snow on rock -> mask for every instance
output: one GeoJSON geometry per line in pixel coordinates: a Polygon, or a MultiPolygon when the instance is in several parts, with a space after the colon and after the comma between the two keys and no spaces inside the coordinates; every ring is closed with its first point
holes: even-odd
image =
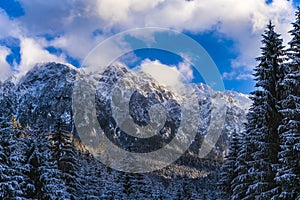
{"type": "MultiPolygon", "coordinates": [[[[132,148],[133,151],[147,151],[159,148],[171,140],[180,124],[181,116],[180,98],[189,98],[187,97],[181,97],[173,90],[162,85],[155,81],[148,75],[132,71],[123,66],[110,66],[100,75],[96,77],[97,85],[96,98],[97,117],[105,133],[112,136],[111,139],[125,148],[132,148]],[[137,125],[144,126],[150,123],[149,113],[148,110],[153,104],[160,103],[167,111],[167,117],[165,125],[156,138],[153,138],[154,146],[150,147],[147,140],[138,140],[123,133],[117,125],[112,115],[111,104],[113,96],[113,92],[117,83],[126,73],[128,83],[134,84],[133,80],[129,80],[128,76],[135,80],[143,79],[146,84],[138,89],[127,101],[129,102],[130,114],[137,125]]],[[[73,121],[76,113],[72,113],[72,91],[78,70],[72,66],[55,63],[47,63],[42,65],[38,65],[31,70],[16,83],[8,82],[0,84],[0,108],[12,108],[5,110],[6,118],[13,115],[23,125],[37,126],[41,124],[48,129],[53,129],[56,119],[61,118],[67,128],[71,131],[75,132],[73,121]]],[[[208,86],[204,84],[198,84],[195,86],[199,101],[200,124],[197,132],[201,137],[205,136],[210,120],[212,100],[217,94],[225,101],[227,110],[225,124],[220,138],[214,149],[217,157],[219,156],[223,157],[228,148],[230,138],[235,131],[239,133],[244,130],[243,125],[246,120],[246,114],[250,106],[251,101],[247,95],[238,93],[233,91],[215,92],[208,86]]],[[[191,145],[191,148],[199,148],[201,144],[191,145]]]]}

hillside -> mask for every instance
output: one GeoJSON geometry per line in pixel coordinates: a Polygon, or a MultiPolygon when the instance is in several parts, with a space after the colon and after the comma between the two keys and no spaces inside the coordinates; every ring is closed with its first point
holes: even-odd
{"type": "MultiPolygon", "coordinates": [[[[0,166],[18,170],[15,166],[28,166],[28,170],[19,170],[19,175],[22,179],[22,185],[14,176],[7,174],[8,178],[0,178],[0,188],[11,187],[13,192],[20,186],[20,192],[12,195],[34,196],[34,199],[53,197],[44,196],[46,191],[56,191],[53,195],[69,198],[108,199],[121,199],[126,197],[133,199],[146,198],[150,199],[165,198],[173,199],[182,195],[189,199],[203,199],[205,195],[216,195],[210,198],[217,198],[218,193],[215,186],[218,175],[219,168],[223,162],[233,133],[241,133],[244,129],[243,124],[246,120],[246,114],[251,103],[247,95],[242,94],[231,91],[216,92],[204,84],[192,85],[198,98],[199,119],[189,119],[191,124],[199,123],[196,136],[189,148],[177,161],[162,169],[147,173],[135,174],[117,171],[106,166],[97,160],[97,156],[90,147],[97,147],[101,142],[100,138],[104,135],[116,145],[129,152],[146,153],[160,149],[174,138],[182,120],[180,100],[189,97],[182,97],[173,90],[157,82],[147,75],[139,72],[132,71],[123,66],[111,66],[106,69],[103,74],[93,75],[88,75],[90,80],[96,81],[96,96],[95,101],[96,117],[85,111],[76,111],[86,113],[85,118],[78,118],[78,114],[72,109],[74,86],[78,69],[57,63],[49,63],[38,65],[18,80],[10,79],[0,84],[1,134],[0,148],[4,149],[0,166]],[[149,110],[152,105],[159,104],[165,108],[167,116],[161,130],[154,137],[143,139],[137,139],[123,131],[116,121],[122,120],[120,112],[116,113],[112,109],[112,103],[116,102],[114,89],[119,80],[129,77],[134,80],[143,79],[147,84],[135,91],[127,101],[129,105],[129,113],[135,124],[142,128],[151,123],[149,110]],[[214,108],[212,102],[216,99],[222,99],[225,103],[222,109],[226,110],[225,122],[220,136],[215,146],[211,147],[210,152],[205,158],[199,158],[199,151],[208,131],[212,113],[214,108]],[[91,136],[94,132],[89,125],[96,122],[100,124],[100,134],[90,139],[89,147],[84,147],[87,142],[81,142],[79,131],[85,130],[87,136],[91,136]],[[40,170],[45,168],[54,169],[61,175],[50,175],[40,170]],[[21,150],[12,148],[9,138],[14,138],[15,144],[23,144],[21,150]],[[61,187],[47,186],[51,181],[46,181],[52,178],[56,178],[61,187]],[[14,159],[15,164],[9,161],[12,156],[23,156],[22,159],[14,159]],[[68,169],[63,167],[67,163],[72,163],[68,169]],[[17,185],[12,181],[18,181],[17,185]]],[[[133,161],[129,158],[124,158],[123,163],[130,165],[133,161]]],[[[9,196],[8,190],[0,193],[1,197],[9,196]]]]}

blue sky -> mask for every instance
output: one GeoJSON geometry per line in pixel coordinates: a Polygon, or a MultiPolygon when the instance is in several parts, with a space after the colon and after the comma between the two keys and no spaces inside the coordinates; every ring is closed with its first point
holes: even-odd
{"type": "MultiPolygon", "coordinates": [[[[12,74],[20,75],[24,74],[33,67],[35,63],[53,61],[72,64],[78,68],[86,56],[96,45],[113,35],[132,28],[155,27],[167,28],[181,32],[196,40],[209,54],[216,64],[223,79],[226,89],[245,93],[249,93],[253,89],[252,70],[256,64],[255,57],[259,56],[260,37],[269,19],[275,23],[277,32],[281,34],[286,44],[290,38],[288,31],[291,27],[290,23],[294,21],[294,13],[299,1],[275,0],[271,1],[255,0],[194,0],[190,1],[178,0],[118,0],[114,1],[104,0],[53,0],[49,1],[37,0],[0,0],[0,81],[12,74]]],[[[163,66],[168,66],[188,77],[191,82],[203,82],[201,77],[197,72],[194,67],[185,62],[179,55],[152,49],[145,49],[132,52],[124,62],[131,67],[140,66],[143,70],[143,65],[151,63],[163,66]]]]}

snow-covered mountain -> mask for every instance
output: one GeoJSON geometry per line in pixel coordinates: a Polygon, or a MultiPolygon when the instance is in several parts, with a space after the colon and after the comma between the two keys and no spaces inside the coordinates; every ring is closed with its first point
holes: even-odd
{"type": "MultiPolygon", "coordinates": [[[[180,124],[181,110],[179,98],[189,98],[187,97],[182,97],[173,90],[160,84],[149,76],[141,73],[132,71],[122,66],[110,66],[101,75],[90,75],[93,79],[97,81],[96,104],[97,118],[104,133],[116,144],[128,150],[139,152],[151,151],[159,148],[168,143],[174,136],[180,124]],[[135,123],[140,126],[144,126],[150,123],[149,113],[148,110],[153,104],[160,103],[166,109],[167,115],[166,123],[158,134],[150,139],[141,139],[137,140],[136,137],[131,136],[122,131],[114,118],[111,104],[115,94],[113,90],[119,79],[124,78],[138,79],[142,79],[147,83],[135,91],[128,101],[130,113],[135,123]]],[[[24,126],[28,125],[31,127],[42,127],[50,130],[54,128],[56,120],[61,118],[66,128],[76,134],[74,119],[76,122],[76,113],[72,113],[72,94],[74,84],[78,70],[74,67],[56,63],[46,63],[48,64],[37,65],[18,81],[8,80],[0,84],[0,102],[1,116],[2,120],[8,119],[13,116],[24,126]]],[[[211,118],[212,100],[217,96],[225,102],[226,108],[226,114],[225,123],[220,137],[210,156],[216,159],[222,159],[227,150],[230,138],[233,132],[241,133],[244,129],[243,124],[246,120],[246,114],[251,103],[247,95],[232,91],[218,92],[214,91],[206,85],[199,84],[194,87],[198,96],[199,112],[200,122],[197,135],[189,150],[195,157],[207,132],[211,118]]],[[[87,115],[86,121],[94,120],[87,115]]],[[[191,118],[191,124],[195,124],[193,120],[191,118]]],[[[80,123],[84,126],[84,122],[80,123]]]]}

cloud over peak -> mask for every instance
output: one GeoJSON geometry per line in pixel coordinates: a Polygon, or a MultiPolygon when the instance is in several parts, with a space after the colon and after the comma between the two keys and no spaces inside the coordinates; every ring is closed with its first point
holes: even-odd
{"type": "MultiPolygon", "coordinates": [[[[24,73],[34,61],[56,61],[67,62],[66,58],[71,57],[81,62],[92,48],[111,35],[131,28],[156,27],[169,28],[194,34],[200,34],[211,30],[220,37],[228,38],[234,42],[233,46],[238,55],[231,62],[232,72],[238,67],[248,71],[254,66],[255,62],[254,58],[259,54],[260,36],[268,21],[272,19],[278,31],[287,43],[290,35],[286,32],[291,28],[290,24],[293,20],[295,9],[292,1],[282,0],[274,0],[270,3],[260,0],[228,0],[224,1],[216,0],[195,0],[191,1],[177,0],[117,0],[113,1],[105,0],[68,0],[64,1],[58,0],[45,1],[35,0],[30,1],[24,0],[18,0],[25,14],[11,19],[4,10],[0,9],[0,40],[11,35],[20,40],[21,63],[14,67],[24,73]],[[50,46],[61,51],[61,55],[56,55],[46,50],[50,46]]],[[[7,56],[6,46],[2,44],[0,54],[1,59],[7,56]]],[[[187,69],[182,65],[181,70],[187,69]]],[[[6,63],[5,59],[1,61],[6,63]]]]}

